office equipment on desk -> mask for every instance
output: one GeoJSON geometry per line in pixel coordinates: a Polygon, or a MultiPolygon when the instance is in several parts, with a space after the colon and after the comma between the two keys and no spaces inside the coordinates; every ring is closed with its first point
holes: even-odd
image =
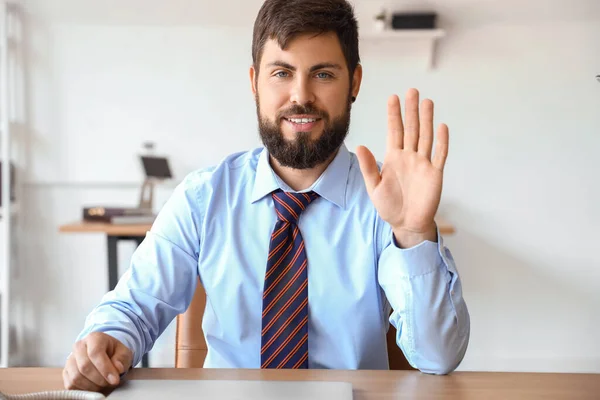
{"type": "Polygon", "coordinates": [[[109,400],[125,399],[130,400],[159,400],[171,398],[184,400],[188,399],[217,400],[236,400],[240,399],[255,400],[278,400],[282,399],[291,400],[352,400],[352,384],[347,382],[299,381],[268,381],[238,380],[234,381],[226,380],[133,380],[125,382],[108,396],[109,400]]]}
{"type": "Polygon", "coordinates": [[[116,216],[111,219],[111,223],[117,225],[142,225],[147,224],[151,225],[154,221],[156,217],[155,213],[148,215],[132,215],[116,216]]]}
{"type": "Polygon", "coordinates": [[[83,213],[82,217],[84,221],[95,222],[119,223],[119,221],[135,220],[131,218],[143,218],[143,223],[152,223],[155,217],[151,210],[134,207],[136,208],[109,206],[88,206],[83,208],[83,213]]]}
{"type": "Polygon", "coordinates": [[[151,224],[154,220],[156,216],[153,211],[153,206],[154,188],[157,182],[172,178],[172,174],[167,157],[159,157],[147,155],[142,155],[140,158],[144,170],[145,178],[140,190],[139,202],[137,207],[130,207],[101,205],[84,206],[83,211],[83,220],[93,222],[105,222],[119,224],[151,224]]]}
{"type": "Polygon", "coordinates": [[[141,188],[138,208],[148,210],[153,210],[153,193],[156,182],[172,178],[172,175],[168,160],[167,158],[147,155],[142,155],[141,159],[146,177],[141,188]]]}

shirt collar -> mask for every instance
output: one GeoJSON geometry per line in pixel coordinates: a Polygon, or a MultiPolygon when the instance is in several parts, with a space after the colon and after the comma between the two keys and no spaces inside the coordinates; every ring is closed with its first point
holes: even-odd
{"type": "MultiPolygon", "coordinates": [[[[346,189],[350,166],[350,153],[343,143],[334,159],[322,174],[311,187],[305,191],[314,191],[324,198],[342,208],[346,207],[346,189]]],[[[268,150],[264,148],[261,153],[258,160],[253,190],[251,198],[252,203],[257,201],[275,190],[280,188],[285,191],[292,191],[276,174],[270,166],[268,150]]]]}

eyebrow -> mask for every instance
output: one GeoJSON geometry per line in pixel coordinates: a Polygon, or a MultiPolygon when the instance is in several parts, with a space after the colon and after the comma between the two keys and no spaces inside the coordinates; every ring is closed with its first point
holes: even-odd
{"type": "MultiPolygon", "coordinates": [[[[326,68],[342,70],[342,68],[339,64],[326,62],[324,63],[320,63],[315,65],[310,68],[310,72],[314,72],[314,71],[326,68]]],[[[288,63],[281,61],[276,61],[271,63],[267,64],[267,67],[280,67],[288,69],[296,72],[297,68],[288,63]]]]}

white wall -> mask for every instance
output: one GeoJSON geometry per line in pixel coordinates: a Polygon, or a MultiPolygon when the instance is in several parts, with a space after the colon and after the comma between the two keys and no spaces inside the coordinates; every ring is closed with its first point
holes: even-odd
{"type": "MultiPolygon", "coordinates": [[[[361,49],[365,72],[363,88],[354,107],[348,147],[366,143],[382,159],[386,132],[385,106],[387,95],[414,87],[436,102],[436,120],[450,126],[451,146],[440,213],[457,226],[457,234],[446,239],[457,260],[472,321],[471,343],[461,370],[600,371],[600,312],[600,262],[597,257],[600,192],[597,182],[600,117],[600,84],[593,79],[600,71],[600,3],[594,0],[505,2],[454,0],[430,2],[431,8],[439,10],[449,35],[440,42],[436,69],[428,72],[421,67],[427,55],[419,44],[362,42],[361,49]]],[[[79,218],[82,205],[95,202],[135,204],[141,172],[135,157],[143,140],[156,140],[158,151],[170,156],[177,180],[193,169],[212,164],[231,152],[259,145],[254,107],[248,80],[252,23],[261,1],[235,2],[179,1],[142,1],[34,0],[27,1],[28,71],[26,125],[19,142],[24,179],[15,287],[18,339],[15,364],[61,366],[90,309],[99,301],[107,285],[105,240],[101,235],[64,235],[57,232],[59,225],[79,218]]],[[[152,366],[173,366],[173,329],[168,330],[152,352],[152,366]]],[[[357,0],[357,12],[365,30],[380,3],[357,0]]],[[[120,264],[124,270],[133,247],[123,245],[120,264]]],[[[172,185],[161,188],[158,205],[167,198],[172,185]]]]}

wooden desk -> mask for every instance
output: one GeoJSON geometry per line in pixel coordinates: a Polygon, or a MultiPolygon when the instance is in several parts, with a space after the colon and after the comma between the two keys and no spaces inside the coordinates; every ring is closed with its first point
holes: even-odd
{"type": "MultiPolygon", "coordinates": [[[[118,225],[107,223],[99,223],[83,221],[59,226],[59,232],[66,233],[105,233],[109,235],[132,236],[143,236],[151,228],[151,224],[133,225],[118,225]]],[[[440,217],[435,219],[441,234],[449,235],[455,233],[455,227],[440,217]]]]}
{"type": "MultiPolygon", "coordinates": [[[[131,237],[144,236],[151,227],[151,224],[133,225],[118,225],[107,223],[99,223],[82,221],[77,223],[66,224],[59,227],[59,232],[64,233],[104,233],[108,235],[119,236],[126,236],[131,237]]],[[[440,217],[435,219],[441,234],[451,235],[455,233],[455,227],[440,217]]]]}
{"type": "MultiPolygon", "coordinates": [[[[445,376],[433,376],[414,371],[351,371],[329,370],[246,370],[224,369],[157,369],[147,368],[131,370],[127,379],[211,379],[234,380],[288,380],[347,381],[353,384],[354,400],[415,399],[507,400],[512,399],[575,400],[598,399],[600,395],[600,374],[553,374],[458,372],[445,376]]],[[[63,389],[61,369],[32,368],[16,369],[0,369],[0,392],[11,394],[20,394],[34,391],[59,390],[63,389]]]]}
{"type": "Polygon", "coordinates": [[[130,237],[145,236],[146,232],[151,228],[152,224],[130,225],[117,225],[109,223],[102,223],[82,221],[75,223],[63,225],[59,227],[59,232],[64,233],[103,233],[114,236],[125,236],[130,237]]]}

